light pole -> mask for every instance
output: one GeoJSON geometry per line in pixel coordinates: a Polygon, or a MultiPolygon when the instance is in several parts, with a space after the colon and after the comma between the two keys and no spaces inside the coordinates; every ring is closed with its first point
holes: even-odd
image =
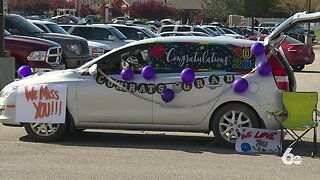
{"type": "MultiPolygon", "coordinates": [[[[311,44],[312,42],[311,41],[313,40],[310,40],[310,23],[308,23],[308,27],[307,38],[307,44],[311,44]]],[[[311,13],[311,0],[308,0],[308,13],[311,13]]]]}
{"type": "Polygon", "coordinates": [[[255,0],[252,0],[253,3],[252,8],[252,19],[251,26],[252,32],[252,36],[254,36],[254,25],[255,11],[255,0]]]}
{"type": "Polygon", "coordinates": [[[15,70],[15,59],[10,56],[10,53],[5,51],[4,29],[4,19],[5,21],[4,12],[4,4],[3,0],[0,0],[0,78],[0,90],[6,85],[14,80],[15,70]]]}

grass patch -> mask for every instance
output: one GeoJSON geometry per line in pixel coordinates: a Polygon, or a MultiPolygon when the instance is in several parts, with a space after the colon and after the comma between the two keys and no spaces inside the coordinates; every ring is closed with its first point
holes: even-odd
{"type": "Polygon", "coordinates": [[[320,41],[320,28],[318,28],[314,30],[316,37],[317,40],[320,41]]]}

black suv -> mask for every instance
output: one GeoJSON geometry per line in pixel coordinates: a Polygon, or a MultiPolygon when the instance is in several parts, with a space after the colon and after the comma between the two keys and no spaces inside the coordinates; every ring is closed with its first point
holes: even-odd
{"type": "Polygon", "coordinates": [[[87,43],[86,39],[76,36],[60,34],[52,33],[45,33],[40,29],[36,26],[21,16],[13,14],[5,15],[5,29],[12,34],[17,35],[31,36],[51,40],[60,44],[62,48],[62,62],[65,63],[66,68],[74,68],[79,66],[89,61],[91,58],[89,51],[88,43],[87,43]]]}

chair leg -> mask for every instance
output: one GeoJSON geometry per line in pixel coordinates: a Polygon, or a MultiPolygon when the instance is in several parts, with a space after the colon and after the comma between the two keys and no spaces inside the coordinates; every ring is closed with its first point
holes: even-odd
{"type": "Polygon", "coordinates": [[[284,147],[283,149],[284,145],[283,146],[284,141],[283,128],[281,125],[280,139],[280,145],[279,152],[279,156],[282,156],[284,153],[284,149],[283,151],[284,147]]]}
{"type": "Polygon", "coordinates": [[[314,154],[316,157],[317,153],[317,127],[314,127],[314,154]]]}

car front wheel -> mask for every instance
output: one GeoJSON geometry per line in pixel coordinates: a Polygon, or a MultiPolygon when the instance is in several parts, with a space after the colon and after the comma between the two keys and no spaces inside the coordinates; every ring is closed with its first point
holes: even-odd
{"type": "Polygon", "coordinates": [[[35,140],[40,141],[46,142],[55,141],[62,137],[66,132],[67,128],[67,125],[65,124],[60,124],[42,123],[27,123],[23,125],[27,133],[31,138],[35,140]]]}
{"type": "Polygon", "coordinates": [[[220,145],[226,147],[230,148],[234,148],[237,139],[241,134],[244,130],[243,127],[259,127],[259,120],[258,122],[259,117],[252,109],[245,105],[240,103],[229,104],[225,105],[218,110],[213,118],[212,129],[215,137],[220,145]]]}

